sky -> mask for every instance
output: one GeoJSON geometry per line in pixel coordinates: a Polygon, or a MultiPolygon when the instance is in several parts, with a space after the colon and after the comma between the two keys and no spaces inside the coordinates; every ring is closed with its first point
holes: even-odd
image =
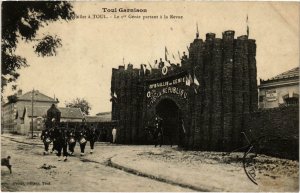
{"type": "MultiPolygon", "coordinates": [[[[267,79],[295,67],[299,66],[299,6],[297,2],[292,3],[284,2],[98,2],[93,1],[89,2],[73,2],[75,14],[87,17],[85,19],[80,18],[67,22],[63,21],[52,23],[40,29],[37,37],[48,34],[57,35],[62,39],[63,46],[58,49],[58,54],[54,57],[38,57],[34,52],[33,43],[19,42],[16,53],[26,58],[30,66],[19,70],[20,76],[17,82],[18,86],[24,93],[34,89],[39,91],[49,96],[58,98],[60,102],[58,106],[62,107],[68,102],[77,97],[84,98],[91,104],[92,109],[90,114],[111,111],[110,94],[110,84],[112,68],[116,68],[120,65],[131,63],[136,67],[149,62],[153,65],[155,59],[164,58],[165,45],[170,55],[174,54],[175,58],[179,63],[178,52],[188,52],[187,47],[195,37],[197,23],[201,40],[205,38],[205,33],[214,32],[218,38],[222,38],[222,32],[228,30],[235,30],[235,37],[246,34],[247,25],[246,21],[247,13],[250,34],[250,38],[256,40],[257,48],[257,78],[267,79]],[[147,9],[147,13],[104,13],[102,8],[130,8],[147,9]],[[136,16],[183,16],[183,19],[128,19],[129,14],[136,16]],[[93,19],[93,15],[104,15],[109,18],[103,19],[93,19]],[[120,18],[125,14],[127,18],[120,18]],[[121,17],[116,19],[115,15],[121,17]]],[[[3,94],[7,96],[14,93],[8,86],[3,94]]]]}

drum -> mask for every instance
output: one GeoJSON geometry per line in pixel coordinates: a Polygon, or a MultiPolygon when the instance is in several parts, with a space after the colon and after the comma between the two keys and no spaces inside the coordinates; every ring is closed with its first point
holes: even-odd
{"type": "Polygon", "coordinates": [[[50,138],[49,137],[45,139],[44,142],[48,144],[50,144],[52,142],[50,138]]]}
{"type": "Polygon", "coordinates": [[[69,140],[69,144],[71,144],[75,143],[75,140],[72,136],[69,140]]]}
{"type": "Polygon", "coordinates": [[[83,137],[82,137],[79,142],[81,143],[79,144],[83,144],[87,142],[85,138],[83,137]]]}

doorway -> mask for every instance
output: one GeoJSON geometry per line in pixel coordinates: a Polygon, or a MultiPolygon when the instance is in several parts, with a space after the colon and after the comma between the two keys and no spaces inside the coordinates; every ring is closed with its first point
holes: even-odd
{"type": "Polygon", "coordinates": [[[181,125],[181,120],[182,118],[180,109],[174,101],[170,99],[162,99],[157,105],[155,111],[156,109],[156,113],[161,119],[162,117],[162,123],[164,134],[164,144],[169,144],[177,145],[181,143],[183,136],[181,125]]]}

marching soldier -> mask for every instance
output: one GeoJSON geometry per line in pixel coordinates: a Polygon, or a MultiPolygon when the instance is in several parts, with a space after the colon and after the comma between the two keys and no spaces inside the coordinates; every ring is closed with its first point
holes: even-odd
{"type": "Polygon", "coordinates": [[[94,144],[96,140],[96,130],[94,126],[93,125],[92,123],[89,129],[88,135],[88,139],[90,142],[90,148],[91,148],[90,152],[91,154],[93,153],[94,145],[94,144]]]}
{"type": "Polygon", "coordinates": [[[68,138],[69,151],[69,155],[73,155],[74,154],[74,150],[76,143],[76,135],[75,130],[74,128],[70,128],[72,129],[68,130],[67,134],[68,138]]]}
{"type": "Polygon", "coordinates": [[[77,138],[79,142],[81,151],[80,155],[83,156],[84,154],[85,148],[87,141],[87,132],[86,125],[82,125],[80,130],[79,130],[77,134],[77,138]]]}
{"type": "Polygon", "coordinates": [[[50,129],[46,128],[42,131],[41,138],[42,142],[43,140],[44,146],[44,150],[43,154],[46,155],[50,154],[49,153],[49,146],[52,141],[51,137],[51,133],[50,129]]]}
{"type": "Polygon", "coordinates": [[[56,121],[54,117],[51,121],[50,130],[51,136],[52,142],[53,140],[53,145],[52,149],[50,153],[53,153],[55,150],[57,154],[57,140],[55,136],[56,132],[56,130],[57,126],[56,121]]]}
{"type": "Polygon", "coordinates": [[[56,141],[55,149],[57,150],[58,161],[61,161],[61,154],[63,150],[63,152],[64,161],[67,161],[67,155],[68,157],[67,148],[67,130],[64,128],[59,128],[56,126],[54,130],[54,138],[56,141]]]}

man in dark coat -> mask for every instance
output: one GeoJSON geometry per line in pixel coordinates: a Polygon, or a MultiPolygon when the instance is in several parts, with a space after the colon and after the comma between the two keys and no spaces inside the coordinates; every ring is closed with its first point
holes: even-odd
{"type": "Polygon", "coordinates": [[[76,137],[77,135],[76,139],[77,138],[80,145],[81,152],[80,155],[83,156],[84,156],[85,147],[87,142],[87,134],[88,136],[87,126],[86,124],[82,124],[82,125],[79,131],[78,130],[76,137]]]}
{"type": "Polygon", "coordinates": [[[163,136],[164,138],[163,134],[164,136],[163,131],[163,127],[162,122],[163,122],[162,118],[161,118],[157,116],[156,115],[155,120],[154,136],[155,148],[158,144],[159,142],[160,147],[162,146],[163,142],[163,136]]]}
{"type": "Polygon", "coordinates": [[[68,150],[69,148],[69,155],[73,155],[74,154],[74,150],[76,143],[76,133],[74,128],[69,128],[71,129],[68,129],[67,135],[68,139],[68,144],[69,146],[68,150]]]}
{"type": "Polygon", "coordinates": [[[68,138],[67,133],[67,129],[62,127],[55,127],[54,130],[54,137],[56,141],[55,149],[59,152],[57,152],[58,160],[61,161],[61,154],[63,150],[63,152],[64,161],[67,161],[68,152],[67,151],[67,142],[68,138]]]}
{"type": "Polygon", "coordinates": [[[57,140],[55,134],[56,136],[56,132],[57,124],[55,119],[54,117],[51,121],[50,126],[50,130],[49,128],[50,132],[51,135],[50,136],[53,143],[52,142],[53,146],[52,149],[50,153],[53,153],[55,150],[57,154],[57,140]]]}
{"type": "Polygon", "coordinates": [[[92,123],[90,127],[89,126],[88,135],[88,141],[90,141],[90,148],[91,148],[90,152],[92,155],[94,148],[94,144],[96,140],[97,136],[96,135],[96,129],[93,125],[92,123]]]}
{"type": "Polygon", "coordinates": [[[49,146],[52,141],[51,137],[51,133],[50,129],[46,128],[42,131],[41,138],[42,142],[43,140],[44,146],[44,150],[43,154],[46,155],[50,154],[49,153],[49,146]]]}

